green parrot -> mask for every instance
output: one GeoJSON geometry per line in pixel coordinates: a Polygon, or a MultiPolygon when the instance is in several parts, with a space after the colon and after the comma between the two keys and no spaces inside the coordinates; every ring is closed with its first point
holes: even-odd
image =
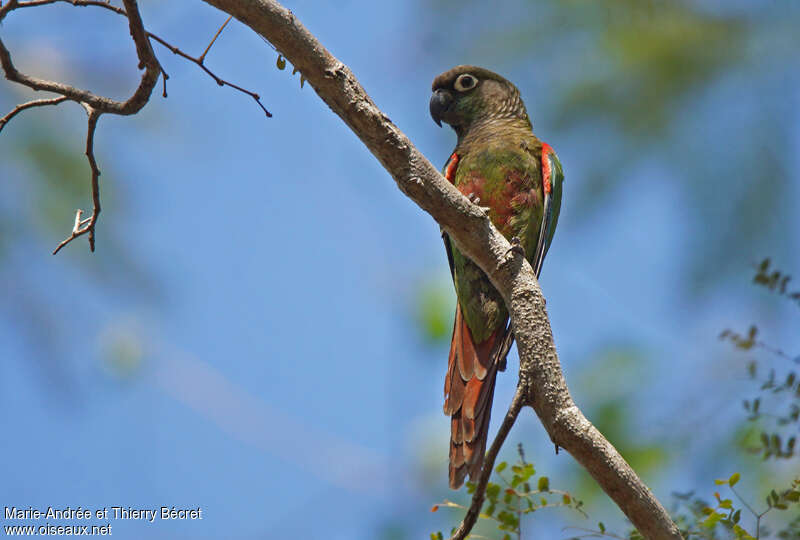
{"type": "MultiPolygon", "coordinates": [[[[475,66],[461,65],[444,72],[433,80],[430,114],[440,127],[443,121],[451,126],[457,134],[457,144],[444,169],[444,176],[474,202],[488,209],[493,223],[504,236],[520,245],[538,277],[543,261],[552,241],[559,215],[562,195],[563,172],[560,162],[550,146],[540,141],[532,132],[532,125],[518,90],[511,82],[492,72],[475,66]]],[[[488,429],[497,372],[505,369],[505,360],[514,339],[505,302],[483,271],[460,252],[447,235],[442,234],[458,299],[444,388],[444,413],[451,416],[451,434],[449,458],[449,486],[455,490],[461,486],[467,473],[475,481],[481,469],[487,442],[488,429]]]]}

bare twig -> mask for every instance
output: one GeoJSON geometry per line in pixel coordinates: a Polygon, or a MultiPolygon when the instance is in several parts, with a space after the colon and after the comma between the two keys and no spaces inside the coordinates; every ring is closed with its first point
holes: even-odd
{"type": "Polygon", "coordinates": [[[48,105],[55,105],[67,100],[73,100],[84,106],[89,114],[89,127],[87,137],[87,155],[92,171],[92,187],[93,209],[92,216],[73,229],[72,234],[58,245],[53,254],[80,235],[88,234],[91,252],[95,247],[95,227],[100,211],[98,169],[93,151],[93,139],[98,118],[103,113],[126,115],[135,114],[148,102],[158,77],[162,76],[163,85],[162,96],[167,98],[167,80],[169,76],[155,57],[150,40],[154,39],[172,51],[198,65],[221,86],[228,86],[253,98],[268,118],[273,116],[263,105],[258,94],[222,79],[204,65],[204,59],[230,20],[230,16],[216,33],[200,57],[194,58],[161,38],[145,30],[138,8],[136,0],[123,0],[124,8],[99,0],[32,0],[26,1],[10,0],[4,4],[0,0],[0,22],[14,9],[42,6],[64,1],[75,6],[90,6],[101,7],[128,18],[131,36],[135,44],[140,68],[146,69],[139,84],[133,95],[124,103],[61,83],[30,76],[19,72],[14,65],[9,51],[0,39],[0,61],[7,79],[37,90],[49,91],[62,95],[56,98],[36,100],[19,105],[0,120],[0,131],[17,114],[25,109],[48,105]]]}
{"type": "Polygon", "coordinates": [[[568,530],[574,530],[583,532],[588,534],[579,535],[574,538],[599,538],[603,537],[616,538],[620,540],[626,540],[626,538],[607,531],[597,531],[585,528],[579,527],[565,527],[561,530],[567,531],[568,530]]]}
{"type": "MultiPolygon", "coordinates": [[[[156,41],[177,55],[194,63],[200,67],[220,86],[227,86],[251,97],[269,118],[273,116],[264,106],[258,93],[246,89],[236,84],[221,78],[204,65],[204,60],[209,51],[231,19],[230,16],[216,33],[202,54],[198,57],[194,57],[184,52],[164,39],[148,31],[143,31],[147,37],[156,41]]],[[[78,6],[91,6],[104,8],[122,16],[127,16],[127,10],[100,0],[31,0],[27,2],[10,2],[0,9],[0,20],[1,22],[6,12],[16,8],[31,7],[63,2],[78,6]]],[[[169,77],[159,64],[158,68],[163,76],[163,87],[162,96],[167,98],[166,81],[169,77]]],[[[93,107],[99,108],[105,112],[114,112],[118,114],[132,114],[139,111],[127,113],[105,110],[96,103],[90,103],[93,107]]],[[[67,95],[63,90],[67,85],[61,85],[58,89],[54,88],[50,91],[67,95]]],[[[51,81],[43,81],[31,78],[33,82],[49,82],[51,81]]],[[[76,99],[78,101],[88,101],[84,99],[76,99]]],[[[70,99],[76,98],[69,95],[70,99]]]]}
{"type": "MultiPolygon", "coordinates": [[[[126,101],[122,102],[65,84],[26,75],[18,71],[12,61],[10,53],[0,39],[0,61],[7,79],[29,87],[35,90],[44,90],[59,94],[79,103],[85,103],[101,112],[123,115],[135,114],[146,104],[161,71],[160,66],[152,50],[149,40],[143,27],[136,0],[123,0],[128,15],[130,32],[136,46],[141,68],[145,69],[138,87],[132,96],[126,101]]],[[[0,9],[0,22],[14,7],[28,7],[53,3],[48,0],[32,0],[24,3],[10,2],[0,9]]],[[[89,3],[85,0],[76,0],[77,5],[107,5],[103,2],[89,3]]]]}
{"type": "Polygon", "coordinates": [[[73,240],[78,237],[88,233],[88,237],[91,251],[94,252],[95,248],[95,226],[101,210],[99,191],[99,180],[100,172],[94,154],[94,136],[96,129],[98,119],[102,113],[85,104],[88,116],[87,138],[85,151],[91,170],[91,178],[93,209],[91,216],[85,220],[81,219],[83,211],[79,209],[76,213],[75,223],[71,235],[61,242],[53,252],[53,255],[57,254],[61,249],[73,240]]]}
{"type": "Polygon", "coordinates": [[[169,76],[163,68],[161,68],[162,78],[163,88],[162,95],[163,99],[168,97],[167,92],[167,81],[169,78],[169,76]]]}
{"type": "Polygon", "coordinates": [[[16,8],[37,7],[55,3],[64,2],[76,6],[96,6],[103,7],[124,15],[125,13],[124,9],[112,5],[109,1],[103,0],[30,0],[28,1],[18,2],[16,8]]]}
{"type": "Polygon", "coordinates": [[[148,36],[168,49],[173,53],[196,64],[211,77],[220,86],[227,86],[232,88],[251,97],[263,111],[268,118],[273,116],[265,107],[261,101],[260,95],[255,92],[246,89],[219,77],[204,64],[204,58],[210,48],[220,33],[227,23],[227,21],[220,29],[217,34],[204,52],[200,57],[194,57],[184,52],[179,48],[169,43],[162,38],[149,32],[148,36]]]}
{"type": "Polygon", "coordinates": [[[56,98],[35,100],[18,105],[11,111],[0,119],[0,133],[7,123],[18,113],[26,109],[37,107],[52,105],[56,105],[69,99],[65,96],[61,96],[56,98]]]}
{"type": "Polygon", "coordinates": [[[756,519],[756,540],[760,539],[760,533],[761,531],[760,526],[761,518],[772,510],[773,506],[770,505],[767,509],[759,513],[739,494],[737,490],[735,490],[734,486],[729,483],[728,486],[731,490],[756,519]]]}
{"type": "MultiPolygon", "coordinates": [[[[97,122],[101,114],[106,113],[129,115],[137,113],[149,100],[150,96],[160,74],[164,73],[152,49],[151,43],[143,24],[136,0],[123,0],[124,10],[106,3],[93,0],[69,0],[73,5],[86,6],[90,5],[103,7],[128,17],[130,35],[135,43],[140,69],[144,69],[140,83],[130,98],[122,102],[65,84],[26,75],[18,71],[12,61],[10,53],[0,39],[0,63],[8,80],[27,86],[35,90],[43,90],[61,94],[60,98],[34,101],[18,107],[3,118],[0,128],[12,117],[20,111],[30,107],[56,104],[68,99],[80,103],[88,112],[88,120],[86,154],[90,164],[93,208],[91,217],[81,222],[79,210],[71,235],[57,246],[53,254],[77,237],[88,234],[91,252],[95,250],[95,226],[100,213],[99,182],[100,173],[94,154],[93,145],[97,122]]],[[[25,2],[11,1],[0,7],[0,23],[10,11],[18,8],[33,7],[55,3],[56,0],[32,0],[25,2]]]]}
{"type": "Polygon", "coordinates": [[[229,16],[219,29],[210,42],[202,54],[198,57],[198,61],[202,64],[207,54],[215,42],[232,18],[232,16],[229,16]]]}

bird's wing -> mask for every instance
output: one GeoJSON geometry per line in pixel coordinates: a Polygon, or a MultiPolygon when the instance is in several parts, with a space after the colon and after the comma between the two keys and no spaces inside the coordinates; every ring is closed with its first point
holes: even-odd
{"type": "Polygon", "coordinates": [[[549,145],[545,143],[542,145],[541,158],[542,186],[543,190],[543,209],[537,246],[532,258],[532,266],[538,279],[544,258],[552,241],[559,215],[562,195],[563,171],[558,157],[549,145]]]}

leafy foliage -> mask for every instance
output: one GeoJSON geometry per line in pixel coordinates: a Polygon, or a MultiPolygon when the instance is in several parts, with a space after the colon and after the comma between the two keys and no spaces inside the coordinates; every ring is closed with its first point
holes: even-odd
{"type": "MultiPolygon", "coordinates": [[[[711,540],[757,540],[772,538],[784,540],[800,538],[800,474],[783,485],[768,488],[762,507],[748,503],[755,497],[740,492],[741,473],[735,472],[727,478],[715,480],[715,486],[725,486],[726,494],[714,490],[712,500],[695,496],[694,491],[673,494],[672,514],[684,537],[711,540]],[[784,523],[783,528],[771,530],[764,518],[776,512],[796,515],[784,523]]],[[[771,359],[780,361],[778,365],[764,368],[765,362],[754,359],[747,363],[748,378],[757,384],[758,396],[743,401],[747,422],[769,423],[760,434],[760,447],[746,449],[762,455],[763,459],[792,459],[798,456],[796,430],[800,423],[800,376],[787,366],[800,362],[800,356],[794,357],[759,339],[759,328],[753,323],[745,333],[739,333],[726,328],[720,335],[720,339],[733,344],[736,350],[746,353],[763,352],[771,359]],[[768,396],[777,412],[765,412],[762,404],[768,396]]],[[[495,470],[495,482],[490,482],[481,518],[495,521],[503,539],[521,538],[521,519],[523,515],[548,506],[569,506],[584,515],[583,503],[566,492],[551,490],[549,477],[541,476],[536,482],[536,489],[531,488],[536,470],[533,465],[526,462],[520,445],[520,461],[511,468],[511,481],[504,476],[508,463],[500,463],[495,470]],[[554,501],[547,496],[560,495],[562,500],[554,501]]],[[[787,293],[791,277],[780,270],[770,270],[769,258],[757,265],[753,282],[794,302],[794,293],[787,293]]],[[[581,533],[571,539],[605,537],[626,540],[644,540],[639,532],[632,528],[624,534],[612,533],[601,520],[595,529],[573,528],[581,533]]],[[[445,501],[444,506],[465,509],[462,505],[445,501]]],[[[443,539],[441,532],[430,535],[433,540],[443,539]]],[[[469,492],[474,492],[474,485],[467,483],[469,492]]]]}
{"type": "MultiPolygon", "coordinates": [[[[795,370],[790,368],[791,364],[800,364],[800,354],[793,357],[782,350],[758,339],[759,329],[754,323],[744,336],[727,328],[720,335],[720,339],[730,341],[740,351],[751,352],[757,349],[769,353],[771,358],[780,361],[775,365],[764,366],[764,360],[751,359],[747,365],[747,372],[750,379],[758,384],[756,397],[743,400],[743,406],[748,415],[747,420],[762,427],[759,437],[759,446],[748,449],[752,452],[762,454],[763,459],[789,459],[797,455],[797,431],[800,426],[800,378],[795,370]],[[764,404],[768,400],[770,411],[765,411],[764,404]]],[[[753,282],[793,302],[800,298],[800,293],[792,293],[787,289],[792,276],[778,270],[770,270],[770,259],[766,258],[757,267],[753,282]]]]}
{"type": "Polygon", "coordinates": [[[757,268],[757,272],[753,279],[754,283],[765,287],[769,290],[776,293],[787,297],[795,302],[800,306],[800,290],[792,292],[788,290],[788,285],[792,278],[790,275],[784,273],[779,270],[770,270],[771,259],[768,257],[761,261],[757,268]]]}
{"type": "MultiPolygon", "coordinates": [[[[486,498],[479,519],[495,522],[497,529],[503,533],[502,540],[509,540],[513,537],[521,538],[522,520],[524,516],[546,508],[568,507],[587,517],[582,507],[584,503],[566,491],[551,488],[549,476],[537,476],[534,464],[526,461],[522,444],[518,444],[519,461],[510,466],[505,460],[494,467],[493,480],[488,482],[486,490],[486,498]]],[[[442,506],[467,510],[463,505],[446,500],[431,509],[435,512],[442,506]]],[[[475,490],[475,484],[467,481],[466,486],[467,493],[472,494],[475,490]]],[[[441,540],[444,535],[440,532],[430,534],[431,540],[441,540]]],[[[475,535],[470,535],[471,538],[480,538],[475,535]]]]}
{"type": "MultiPolygon", "coordinates": [[[[720,540],[724,539],[739,540],[759,540],[763,538],[792,539],[800,538],[800,517],[791,521],[781,530],[771,531],[761,523],[762,519],[772,511],[800,511],[800,476],[791,482],[789,486],[779,491],[772,489],[766,497],[764,509],[760,512],[754,509],[734,487],[742,478],[738,472],[725,479],[715,479],[715,484],[719,486],[726,485],[735,498],[725,497],[718,492],[713,493],[713,504],[700,497],[695,497],[693,492],[673,494],[674,501],[673,518],[680,528],[683,536],[688,540],[693,539],[720,540]]],[[[610,532],[601,521],[597,530],[581,529],[584,533],[571,539],[608,537],[626,540],[643,540],[642,535],[633,529],[622,535],[610,532]]]]}

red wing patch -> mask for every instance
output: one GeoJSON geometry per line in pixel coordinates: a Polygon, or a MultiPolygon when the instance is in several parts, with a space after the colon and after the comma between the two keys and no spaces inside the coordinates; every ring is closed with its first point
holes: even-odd
{"type": "Polygon", "coordinates": [[[543,142],[541,157],[543,188],[545,194],[550,194],[552,190],[551,177],[552,174],[551,165],[549,158],[549,154],[553,153],[553,151],[549,144],[543,142]]]}
{"type": "Polygon", "coordinates": [[[445,170],[445,176],[447,180],[454,184],[455,182],[455,175],[459,159],[459,156],[454,152],[450,157],[446,165],[445,170]]]}

